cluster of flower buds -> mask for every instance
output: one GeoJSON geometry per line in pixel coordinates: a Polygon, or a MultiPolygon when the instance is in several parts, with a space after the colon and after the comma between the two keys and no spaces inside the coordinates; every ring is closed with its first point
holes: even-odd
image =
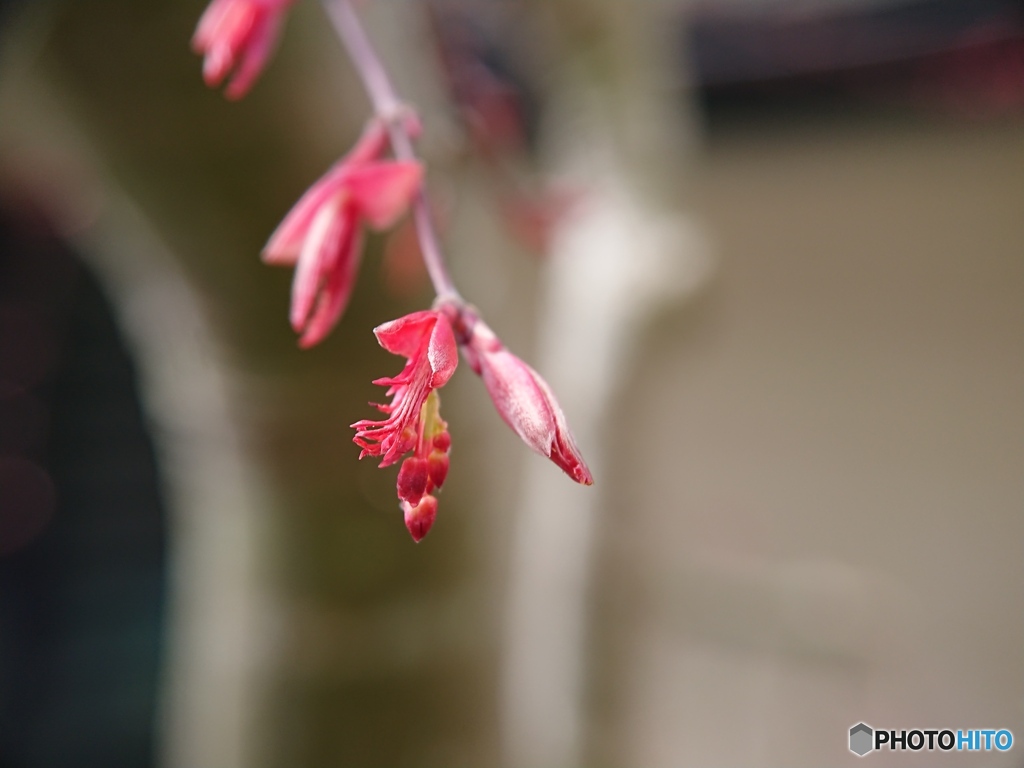
{"type": "Polygon", "coordinates": [[[436,391],[450,379],[458,364],[458,351],[451,323],[445,313],[432,310],[417,312],[379,326],[374,331],[380,344],[391,353],[407,357],[407,364],[397,377],[377,379],[374,384],[389,387],[386,394],[392,398],[391,404],[376,406],[388,417],[381,421],[362,420],[351,425],[357,431],[354,441],[362,450],[360,456],[381,457],[380,467],[389,466],[411,451],[412,455],[404,460],[398,474],[397,489],[410,533],[417,542],[427,533],[436,516],[437,502],[432,493],[441,487],[447,475],[451,441],[446,422],[440,418],[440,398],[436,391]]]}
{"type": "Polygon", "coordinates": [[[245,95],[262,72],[276,46],[286,9],[295,0],[212,0],[200,20],[192,41],[193,49],[204,56],[203,75],[207,84],[212,87],[218,86],[229,74],[233,73],[224,93],[230,98],[237,99],[245,95]]]}
{"type": "MultiPolygon", "coordinates": [[[[307,348],[323,340],[342,314],[350,297],[361,258],[363,222],[378,231],[389,229],[405,212],[422,184],[423,170],[419,162],[381,159],[388,146],[387,133],[381,120],[373,119],[351,152],[339,161],[301,197],[273,234],[264,249],[263,258],[267,264],[295,266],[290,317],[293,328],[300,334],[300,346],[307,348]]],[[[418,124],[410,117],[407,121],[418,130],[418,124]]]]}
{"type": "MultiPolygon", "coordinates": [[[[508,351],[472,308],[455,292],[438,249],[420,248],[439,296],[433,309],[413,313],[378,326],[374,332],[382,348],[407,360],[400,374],[373,382],[387,388],[388,403],[375,406],[385,415],[381,420],[361,420],[352,425],[361,456],[379,457],[381,468],[401,462],[397,478],[397,493],[408,531],[419,542],[432,527],[437,511],[437,495],[448,474],[451,439],[446,422],[441,418],[438,389],[448,382],[458,365],[459,350],[483,381],[500,415],[531,449],[552,460],[575,481],[589,486],[593,481],[570,432],[563,413],[548,385],[532,368],[508,351]]],[[[290,319],[301,347],[308,348],[322,341],[340,319],[350,297],[360,261],[364,226],[381,232],[393,226],[411,207],[416,207],[418,235],[435,241],[423,189],[423,166],[412,154],[412,141],[419,133],[419,122],[408,108],[372,118],[356,145],[301,197],[270,238],[262,254],[267,264],[294,266],[290,319]]],[[[267,61],[290,0],[213,0],[200,22],[193,43],[205,57],[204,74],[209,84],[218,85],[230,70],[235,70],[226,94],[237,98],[249,88],[267,61]]],[[[332,14],[376,104],[396,101],[374,51],[369,45],[348,0],[327,0],[339,14],[332,14]]]]}

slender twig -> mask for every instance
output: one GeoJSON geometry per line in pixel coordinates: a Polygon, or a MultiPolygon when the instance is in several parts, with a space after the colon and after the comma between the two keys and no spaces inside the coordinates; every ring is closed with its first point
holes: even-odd
{"type": "MultiPolygon", "coordinates": [[[[357,69],[377,116],[385,122],[396,160],[411,161],[417,159],[406,123],[407,110],[397,95],[382,62],[349,0],[323,0],[324,7],[338,35],[357,69]]],[[[413,215],[426,268],[437,295],[438,303],[446,302],[463,303],[449,273],[432,220],[424,184],[413,201],[413,215]]]]}

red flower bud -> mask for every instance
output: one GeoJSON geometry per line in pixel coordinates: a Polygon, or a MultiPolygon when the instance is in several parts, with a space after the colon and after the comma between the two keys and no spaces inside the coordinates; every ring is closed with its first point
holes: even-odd
{"type": "Polygon", "coordinates": [[[405,524],[415,542],[421,541],[427,534],[435,521],[437,512],[437,499],[430,495],[425,495],[415,507],[407,502],[403,502],[402,506],[404,513],[405,524]]]}
{"type": "Polygon", "coordinates": [[[428,476],[428,461],[414,456],[404,460],[400,468],[397,480],[398,498],[412,505],[418,504],[423,496],[427,492],[428,476]]]}
{"type": "Polygon", "coordinates": [[[477,321],[470,331],[466,352],[470,364],[482,378],[494,404],[501,416],[529,447],[550,459],[575,481],[585,485],[592,485],[593,478],[576,445],[563,412],[548,385],[536,371],[506,349],[490,329],[481,321],[477,321]]]}
{"type": "Polygon", "coordinates": [[[436,435],[433,439],[433,445],[436,450],[445,453],[449,451],[451,443],[451,439],[450,435],[446,430],[436,435]]]}
{"type": "Polygon", "coordinates": [[[233,71],[232,76],[225,92],[229,98],[238,99],[246,93],[261,73],[275,48],[286,8],[294,0],[212,0],[200,20],[192,41],[193,49],[204,56],[203,75],[208,86],[217,86],[233,71]]]}
{"type": "Polygon", "coordinates": [[[417,542],[422,538],[433,523],[437,509],[437,500],[432,494],[442,486],[448,472],[450,439],[445,421],[439,416],[440,398],[436,391],[450,379],[458,362],[457,346],[448,316],[438,311],[422,311],[382,325],[374,330],[380,344],[389,351],[408,358],[403,371],[396,377],[380,379],[374,382],[387,387],[393,402],[377,407],[388,417],[380,421],[363,420],[352,425],[357,431],[353,441],[362,448],[360,456],[379,456],[381,468],[396,463],[405,453],[412,451],[413,455],[403,460],[397,477],[397,492],[405,512],[406,525],[417,542]]]}
{"type": "Polygon", "coordinates": [[[301,334],[300,345],[307,349],[323,340],[341,316],[352,292],[361,258],[364,224],[376,230],[388,229],[404,212],[422,183],[423,169],[419,163],[380,159],[387,146],[387,133],[380,121],[372,121],[354,148],[336,164],[302,196],[272,235],[263,251],[263,260],[269,264],[295,266],[290,316],[293,329],[301,334]]]}
{"type": "Polygon", "coordinates": [[[427,460],[427,468],[430,484],[435,488],[440,488],[443,484],[446,478],[449,468],[449,459],[447,453],[432,452],[427,460]]]}

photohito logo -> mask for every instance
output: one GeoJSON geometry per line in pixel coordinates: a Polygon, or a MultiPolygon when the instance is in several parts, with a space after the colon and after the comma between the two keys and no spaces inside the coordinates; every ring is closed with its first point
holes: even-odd
{"type": "Polygon", "coordinates": [[[875,750],[906,751],[994,751],[1005,752],[1012,748],[1014,737],[1009,729],[975,729],[967,730],[933,729],[893,730],[875,729],[862,722],[849,728],[849,750],[862,758],[875,750]]]}

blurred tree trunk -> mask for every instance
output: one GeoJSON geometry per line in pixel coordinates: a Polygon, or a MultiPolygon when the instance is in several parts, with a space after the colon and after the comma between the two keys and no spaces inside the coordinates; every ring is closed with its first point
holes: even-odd
{"type": "MultiPolygon", "coordinates": [[[[160,292],[141,303],[131,291],[167,282],[147,254],[134,259],[132,247],[164,249],[191,286],[203,319],[185,333],[211,334],[212,355],[195,359],[211,368],[196,380],[164,369],[157,390],[179,392],[180,418],[195,419],[184,387],[224,376],[222,415],[239,439],[239,474],[222,480],[248,494],[229,501],[187,492],[194,477],[171,477],[176,525],[175,584],[184,585],[174,620],[209,623],[175,630],[171,639],[192,638],[185,648],[172,648],[167,691],[204,707],[174,718],[175,702],[165,702],[169,767],[483,764],[490,762],[487,603],[475,590],[462,503],[472,478],[453,468],[440,521],[427,544],[416,548],[408,538],[394,496],[394,473],[357,460],[348,424],[373,413],[365,403],[381,396],[371,380],[400,370],[401,361],[378,348],[371,327],[422,306],[426,296],[397,300],[382,292],[377,239],[370,243],[358,290],[346,317],[330,340],[312,352],[299,352],[286,319],[290,271],[263,267],[257,257],[264,240],[297,197],[349,146],[369,112],[314,2],[296,7],[275,63],[244,102],[230,103],[204,86],[188,41],[202,4],[90,0],[25,9],[12,27],[20,45],[4,48],[19,60],[7,69],[7,104],[17,119],[5,121],[4,160],[52,175],[54,187],[73,190],[75,168],[107,197],[97,224],[106,238],[94,238],[123,318],[129,305],[152,319],[160,292]],[[151,226],[141,240],[133,235],[124,210],[137,210],[151,226]],[[198,665],[210,673],[173,679],[198,665]],[[211,611],[190,610],[197,599],[211,611]]],[[[199,440],[189,466],[206,477],[233,448],[210,443],[201,425],[161,424],[199,440]]],[[[166,362],[168,349],[157,348],[148,357],[166,362]]],[[[169,333],[149,339],[156,346],[171,343],[169,333]]],[[[448,406],[448,420],[457,423],[459,410],[448,406]]]]}

